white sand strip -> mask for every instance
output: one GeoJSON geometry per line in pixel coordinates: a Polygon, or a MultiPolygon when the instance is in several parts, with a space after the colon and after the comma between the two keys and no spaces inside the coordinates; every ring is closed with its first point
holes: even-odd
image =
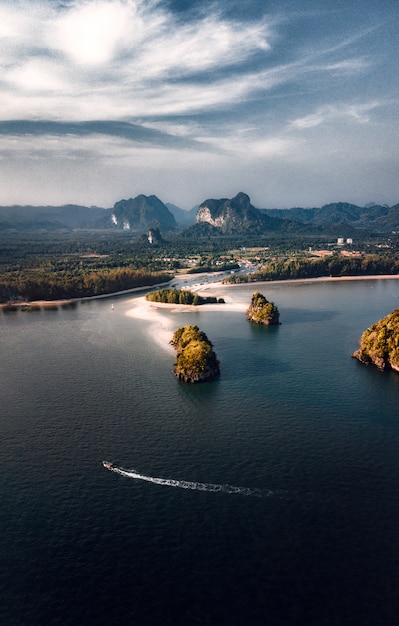
{"type": "Polygon", "coordinates": [[[169,343],[173,335],[174,330],[178,329],[179,323],[162,314],[162,309],[177,314],[182,312],[195,314],[201,311],[225,312],[232,311],[243,313],[247,310],[249,304],[234,301],[230,294],[226,295],[223,288],[231,289],[235,287],[252,286],[255,292],[260,288],[278,284],[307,283],[314,283],[342,281],[399,279],[399,275],[378,275],[374,276],[319,277],[319,278],[256,282],[224,285],[218,282],[190,286],[190,290],[204,296],[224,297],[225,303],[207,304],[196,306],[151,302],[146,300],[145,296],[132,300],[133,307],[125,313],[130,317],[147,320],[152,323],[149,328],[149,332],[162,347],[168,350],[173,351],[169,343]]]}
{"type": "Polygon", "coordinates": [[[206,304],[197,306],[189,305],[180,305],[164,303],[159,303],[147,301],[143,296],[132,301],[133,307],[127,311],[126,315],[133,318],[143,319],[150,322],[149,332],[162,347],[172,351],[174,351],[169,343],[175,330],[179,327],[179,323],[162,314],[162,310],[178,314],[183,312],[196,314],[201,310],[217,312],[221,312],[232,311],[241,312],[245,311],[247,307],[243,304],[234,302],[229,298],[230,302],[211,304],[206,304]]]}

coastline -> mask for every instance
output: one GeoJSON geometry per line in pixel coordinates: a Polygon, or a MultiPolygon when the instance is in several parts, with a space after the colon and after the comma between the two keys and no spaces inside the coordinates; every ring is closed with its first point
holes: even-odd
{"type": "Polygon", "coordinates": [[[0,310],[6,308],[11,307],[19,309],[20,308],[30,307],[35,308],[48,308],[62,306],[67,306],[72,304],[87,301],[110,298],[121,295],[147,290],[153,288],[160,287],[168,285],[173,279],[165,283],[160,283],[153,285],[149,285],[133,288],[126,290],[103,294],[76,298],[52,300],[44,300],[26,301],[7,303],[0,303],[0,310]]]}
{"type": "Polygon", "coordinates": [[[314,282],[318,283],[323,282],[352,281],[363,280],[380,280],[399,279],[399,274],[395,275],[372,275],[350,276],[328,276],[309,278],[276,280],[266,281],[253,281],[238,283],[228,283],[229,287],[243,286],[248,285],[269,285],[299,283],[304,283],[309,284],[314,282]]]}
{"type": "MultiPolygon", "coordinates": [[[[372,280],[382,280],[399,279],[399,274],[397,275],[377,275],[357,276],[321,277],[297,279],[292,279],[265,281],[260,281],[224,284],[219,280],[203,285],[198,285],[190,287],[191,291],[196,292],[208,292],[225,286],[230,288],[254,285],[267,285],[311,283],[345,281],[372,280]]],[[[128,290],[119,291],[105,294],[76,298],[53,300],[46,300],[26,301],[7,303],[0,303],[0,310],[10,307],[18,309],[23,309],[24,307],[43,308],[48,308],[62,306],[67,306],[71,304],[99,299],[111,298],[117,296],[148,290],[153,288],[162,287],[167,288],[170,283],[177,279],[176,275],[170,282],[133,288],[128,290]]],[[[150,303],[158,308],[175,308],[179,311],[183,311],[185,306],[188,312],[197,308],[190,305],[180,305],[160,303],[150,303]]],[[[227,310],[226,305],[234,306],[233,299],[228,299],[231,301],[223,305],[213,304],[205,304],[199,306],[204,310],[215,310],[219,305],[223,310],[227,310]]],[[[188,274],[182,274],[177,278],[193,278],[188,274]]],[[[197,276],[212,276],[208,272],[197,276]]],[[[243,310],[234,307],[228,310],[243,310]]]]}

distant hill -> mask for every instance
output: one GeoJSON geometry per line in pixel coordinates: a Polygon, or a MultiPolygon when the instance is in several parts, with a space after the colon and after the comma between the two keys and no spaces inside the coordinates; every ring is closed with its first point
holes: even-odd
{"type": "Polygon", "coordinates": [[[142,233],[150,228],[157,228],[164,232],[177,229],[177,224],[175,218],[166,206],[155,196],[148,196],[140,195],[133,199],[119,201],[111,208],[88,207],[77,205],[47,206],[14,206],[0,207],[0,230],[27,230],[34,231],[41,230],[50,231],[76,229],[124,229],[142,233]]]}
{"type": "Polygon", "coordinates": [[[60,206],[24,206],[16,205],[12,206],[0,207],[0,230],[10,229],[17,230],[38,230],[42,229],[47,231],[77,229],[96,228],[101,227],[102,221],[110,215],[109,210],[99,208],[68,204],[60,206]]]}
{"type": "Polygon", "coordinates": [[[373,204],[362,207],[348,203],[342,202],[326,204],[320,208],[302,208],[298,207],[289,209],[261,209],[262,213],[270,217],[276,217],[293,220],[305,224],[313,225],[334,224],[347,224],[357,229],[361,229],[377,233],[384,233],[399,230],[399,204],[391,207],[384,205],[373,204]]]}
{"type": "Polygon", "coordinates": [[[269,232],[294,233],[329,233],[338,236],[352,236],[354,229],[379,234],[399,232],[399,204],[389,207],[385,205],[373,204],[362,207],[353,204],[342,202],[328,204],[319,208],[259,209],[253,206],[248,195],[240,191],[234,198],[209,199],[187,212],[170,203],[165,204],[154,195],[149,196],[141,195],[129,199],[116,202],[113,208],[89,207],[71,204],[56,206],[23,206],[17,205],[0,207],[0,231],[40,231],[51,232],[59,230],[100,229],[119,229],[141,234],[147,232],[149,228],[158,228],[162,233],[182,231],[183,236],[198,237],[239,233],[260,234],[269,232]]]}
{"type": "Polygon", "coordinates": [[[300,232],[315,231],[311,226],[306,226],[292,220],[279,217],[269,216],[252,205],[247,194],[241,192],[231,199],[208,199],[199,206],[196,216],[196,224],[189,229],[189,236],[196,233],[200,236],[207,234],[234,234],[238,233],[259,234],[270,232],[300,232]]]}
{"type": "Polygon", "coordinates": [[[198,207],[197,206],[188,211],[180,208],[175,205],[171,203],[165,203],[170,212],[172,213],[176,221],[179,226],[186,226],[194,224],[198,207]]]}
{"type": "Polygon", "coordinates": [[[158,228],[163,232],[177,229],[177,224],[175,218],[165,204],[154,195],[148,196],[141,194],[133,199],[125,200],[121,200],[115,204],[111,216],[111,220],[115,227],[127,230],[139,231],[150,228],[158,228]]]}

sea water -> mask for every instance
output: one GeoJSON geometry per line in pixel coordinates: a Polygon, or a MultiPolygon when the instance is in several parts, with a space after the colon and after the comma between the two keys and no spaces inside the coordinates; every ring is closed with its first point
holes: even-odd
{"type": "Polygon", "coordinates": [[[1,350],[0,479],[1,508],[0,620],[4,625],[201,624],[215,625],[394,626],[399,611],[399,412],[399,375],[364,366],[350,357],[364,329],[399,306],[399,280],[370,280],[326,283],[297,283],[220,287],[220,295],[246,305],[257,288],[280,308],[280,327],[262,328],[246,323],[244,311],[217,311],[164,312],[171,330],[194,322],[209,336],[221,364],[221,379],[204,385],[187,385],[173,376],[174,354],[156,340],[159,322],[128,317],[136,298],[125,296],[110,300],[89,301],[55,311],[21,312],[0,315],[1,350]],[[105,459],[115,464],[119,471],[108,472],[101,463],[105,459]]]}

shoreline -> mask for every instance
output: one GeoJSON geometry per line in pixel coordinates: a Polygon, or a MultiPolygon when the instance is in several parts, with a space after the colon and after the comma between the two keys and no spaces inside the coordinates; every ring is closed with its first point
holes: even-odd
{"type": "MultiPolygon", "coordinates": [[[[248,304],[236,302],[233,297],[223,294],[226,303],[212,303],[195,306],[191,305],[182,305],[169,303],[153,302],[146,300],[145,296],[132,300],[133,307],[125,313],[129,317],[140,319],[150,322],[148,333],[162,348],[174,352],[173,348],[169,343],[176,325],[172,319],[164,315],[163,312],[178,313],[189,313],[194,315],[202,310],[215,312],[232,311],[244,313],[248,309],[248,304]]],[[[399,279],[399,275],[389,275],[385,276],[377,275],[375,276],[322,277],[307,279],[299,279],[272,281],[264,281],[233,284],[224,284],[219,281],[196,285],[190,288],[191,292],[202,294],[219,296],[218,290],[225,288],[260,285],[265,286],[283,284],[291,284],[332,282],[362,280],[399,279]]]]}
{"type": "MultiPolygon", "coordinates": [[[[291,284],[347,281],[368,280],[392,280],[399,279],[399,274],[397,275],[382,275],[323,277],[292,279],[285,279],[266,281],[252,281],[237,283],[223,283],[219,280],[202,285],[196,285],[190,288],[191,291],[199,293],[214,289],[226,287],[230,288],[254,285],[268,285],[291,284]]],[[[26,307],[39,308],[48,308],[62,306],[67,306],[71,304],[100,299],[105,299],[160,287],[168,288],[168,284],[179,278],[191,278],[192,276],[188,274],[182,274],[177,277],[176,276],[166,283],[161,283],[153,285],[147,285],[126,290],[92,296],[88,296],[76,298],[52,300],[42,300],[0,303],[0,310],[6,308],[12,307],[18,309],[26,307]]],[[[152,303],[154,306],[167,308],[180,307],[176,310],[182,311],[184,306],[188,311],[199,308],[191,305],[182,305],[162,303],[152,303]]],[[[215,307],[220,306],[226,310],[226,305],[210,304],[198,305],[204,310],[210,310],[206,307],[215,307]]],[[[210,276],[213,274],[205,273],[197,276],[210,276]]],[[[231,302],[225,304],[233,304],[232,299],[231,302]]]]}
{"type": "Polygon", "coordinates": [[[36,308],[49,308],[57,306],[67,306],[71,304],[100,299],[104,299],[141,291],[163,286],[164,285],[168,285],[173,279],[165,283],[161,283],[132,288],[127,290],[120,291],[104,294],[75,298],[52,300],[44,300],[26,301],[16,302],[0,303],[0,310],[8,307],[17,308],[31,307],[36,308]]]}
{"type": "Polygon", "coordinates": [[[370,275],[348,276],[328,276],[309,278],[287,279],[256,281],[252,281],[237,283],[227,283],[226,286],[233,287],[237,286],[254,285],[258,284],[267,285],[299,283],[304,283],[308,284],[314,282],[332,282],[345,281],[368,280],[380,280],[399,279],[399,274],[395,275],[370,275]]]}

